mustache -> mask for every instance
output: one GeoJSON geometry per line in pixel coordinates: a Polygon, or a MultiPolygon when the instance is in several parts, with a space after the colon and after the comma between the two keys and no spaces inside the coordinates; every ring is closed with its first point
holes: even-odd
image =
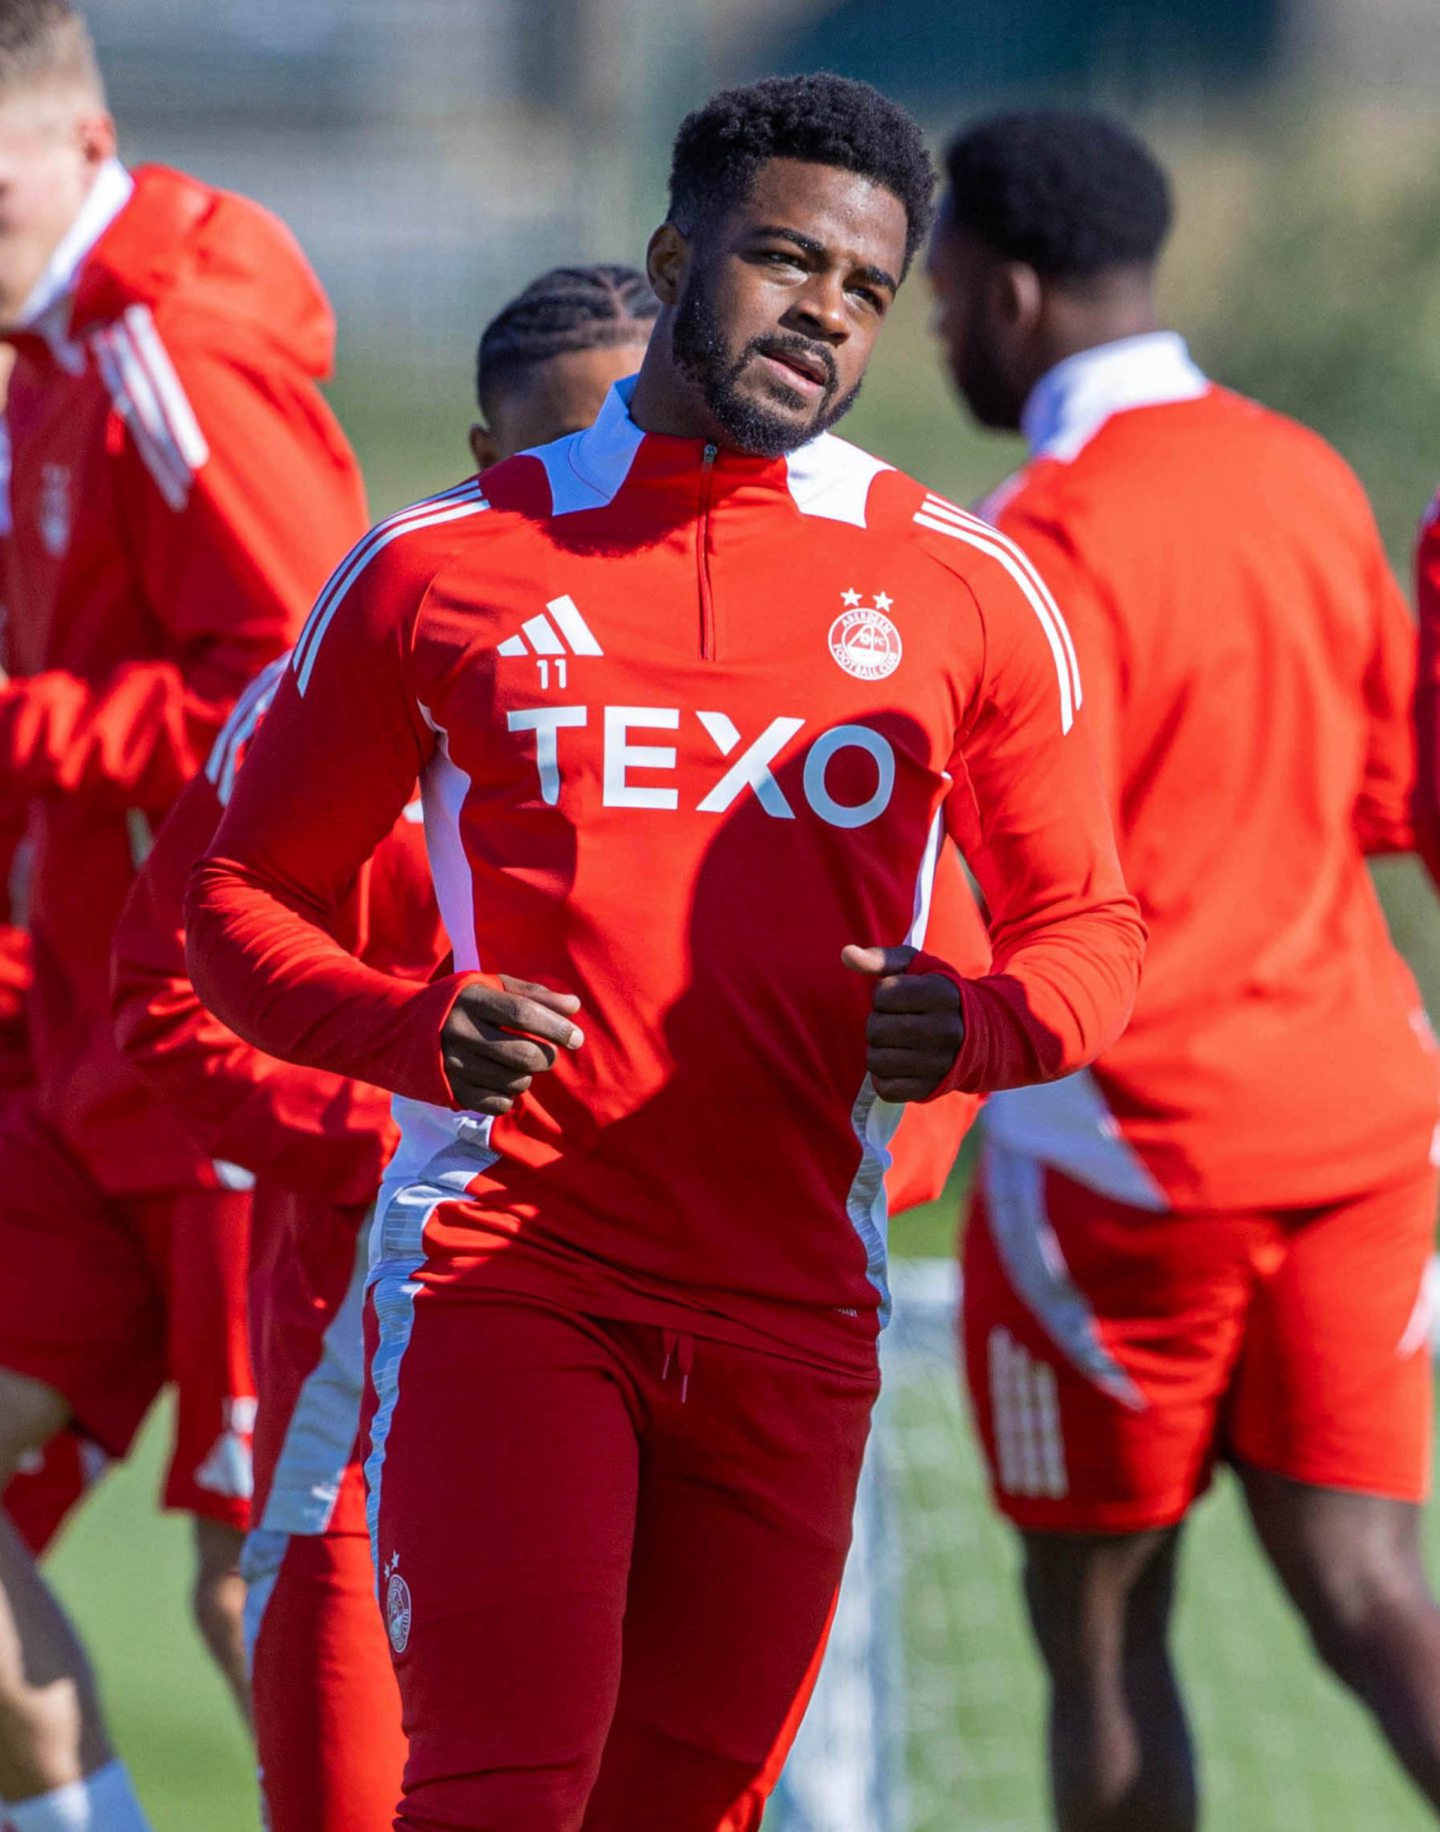
{"type": "Polygon", "coordinates": [[[776,334],[752,340],[746,348],[741,367],[755,354],[785,358],[798,358],[822,371],[825,377],[826,392],[833,394],[839,385],[838,371],[832,353],[825,345],[814,342],[798,334],[776,334]]]}

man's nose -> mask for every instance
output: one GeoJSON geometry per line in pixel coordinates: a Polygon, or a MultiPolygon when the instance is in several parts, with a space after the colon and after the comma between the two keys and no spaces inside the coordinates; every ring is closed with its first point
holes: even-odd
{"type": "Polygon", "coordinates": [[[849,334],[843,282],[837,277],[818,275],[792,302],[785,319],[786,325],[833,343],[842,342],[849,334]]]}

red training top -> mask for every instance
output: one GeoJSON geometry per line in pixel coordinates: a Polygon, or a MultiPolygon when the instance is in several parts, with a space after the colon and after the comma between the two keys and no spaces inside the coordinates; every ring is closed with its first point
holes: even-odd
{"type": "Polygon", "coordinates": [[[1205,381],[1176,337],[1161,333],[1092,349],[1052,370],[1025,414],[1036,459],[1001,496],[998,522],[1033,558],[1067,606],[1125,871],[1150,929],[1145,976],[1131,1025],[1083,1076],[992,1102],[986,1126],[1007,1143],[1118,1199],[1157,1210],[1298,1207],[1329,1203],[1414,1174],[1426,1163],[1440,1107],[1435,1053],[1416,987],[1390,941],[1365,855],[1410,848],[1415,633],[1361,487],[1342,459],[1311,431],[1205,381]]]}
{"type": "MultiPolygon", "coordinates": [[[[212,839],[244,755],[289,659],[280,658],[239,699],[203,771],[182,791],[133,887],[117,928],[114,953],[116,1034],[124,1057],[179,1116],[207,1154],[255,1174],[255,1264],[249,1293],[253,1352],[260,1403],[254,1438],[255,1520],[261,1528],[303,1533],[364,1530],[363,1495],[353,1467],[361,1366],[360,1321],[347,1304],[356,1272],[357,1239],[398,1136],[389,1116],[390,1097],[371,1085],[276,1060],[240,1040],[202,1006],[186,974],[183,897],[190,870],[212,839]]],[[[411,803],[359,872],[339,914],[336,934],[366,964],[419,982],[430,978],[445,950],[425,859],[418,801],[411,803]]],[[[899,1136],[890,1184],[896,1210],[937,1194],[977,1103],[958,1092],[913,1112],[899,1136]]],[[[949,955],[983,972],[989,949],[952,849],[937,872],[932,930],[949,955]]]]}
{"type": "Polygon", "coordinates": [[[588,431],[514,460],[373,530],[322,593],[190,895],[189,958],[198,991],[236,1031],[274,1053],[394,1088],[403,1139],[387,1180],[380,1260],[446,1279],[557,1297],[608,1314],[673,1323],[852,1365],[868,1365],[885,1296],[885,1170],[901,1110],[878,1100],[864,1069],[871,985],[840,965],[847,940],[923,943],[945,827],[960,840],[990,905],[994,972],[960,982],[967,1037],[947,1085],[974,1092],[1067,1072],[1110,1042],[1129,1014],[1143,933],[1119,872],[1091,755],[1076,729],[1079,683],[1061,617],[1032,568],[992,532],[869,455],[827,435],[784,460],[757,459],[639,431],[623,384],[588,431]],[[439,1033],[460,985],[483,966],[578,993],[586,1037],[500,1122],[457,1112],[440,1064],[439,1033]],[[424,991],[360,964],[332,936],[346,885],[407,799],[420,775],[431,868],[458,972],[424,991]]]}

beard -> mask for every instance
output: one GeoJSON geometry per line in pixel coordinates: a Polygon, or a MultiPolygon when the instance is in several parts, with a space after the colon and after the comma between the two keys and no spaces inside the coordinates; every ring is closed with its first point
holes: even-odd
{"type": "Polygon", "coordinates": [[[1002,353],[981,327],[975,326],[967,336],[963,349],[950,354],[949,364],[955,387],[978,424],[990,430],[1018,432],[1026,393],[1011,382],[1002,353]]]}
{"type": "Polygon", "coordinates": [[[795,334],[778,332],[749,341],[735,356],[727,349],[722,329],[698,265],[692,269],[672,325],[672,348],[678,369],[699,391],[709,412],[731,446],[749,455],[771,458],[787,454],[830,428],[848,412],[860,392],[860,382],[842,396],[833,356],[827,347],[795,334]],[[741,388],[741,375],[758,353],[782,355],[789,351],[823,365],[828,380],[823,393],[808,421],[795,416],[807,407],[803,394],[779,388],[774,406],[741,388]],[[783,411],[787,398],[795,411],[783,411]]]}

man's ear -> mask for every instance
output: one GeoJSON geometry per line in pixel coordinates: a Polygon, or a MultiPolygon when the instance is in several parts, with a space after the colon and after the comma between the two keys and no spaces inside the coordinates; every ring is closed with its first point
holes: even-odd
{"type": "Polygon", "coordinates": [[[86,163],[92,171],[116,157],[118,148],[117,132],[113,118],[108,112],[98,110],[81,118],[75,129],[76,137],[86,163]]]}
{"type": "Polygon", "coordinates": [[[691,242],[677,226],[667,221],[654,232],[648,245],[646,268],[652,289],[663,305],[674,306],[680,298],[691,254],[691,242]]]}
{"type": "Polygon", "coordinates": [[[469,433],[469,444],[477,469],[482,471],[497,463],[500,456],[498,443],[493,433],[485,424],[478,422],[471,426],[469,433]]]}
{"type": "Polygon", "coordinates": [[[1032,333],[1040,322],[1044,307],[1043,286],[1037,271],[1026,262],[1010,261],[1002,264],[997,270],[994,283],[998,294],[997,300],[1003,321],[1013,330],[1026,334],[1032,333]]]}

